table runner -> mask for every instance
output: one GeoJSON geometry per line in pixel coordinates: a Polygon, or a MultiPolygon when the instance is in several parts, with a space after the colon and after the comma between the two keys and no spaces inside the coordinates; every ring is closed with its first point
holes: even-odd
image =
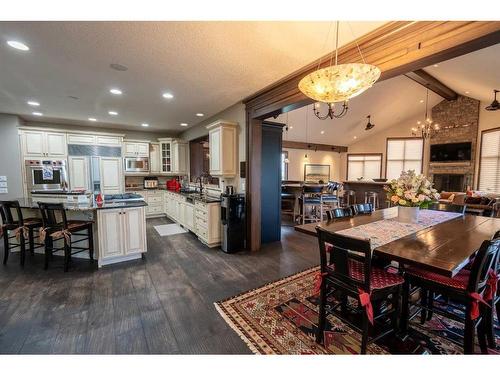
{"type": "Polygon", "coordinates": [[[419,219],[417,223],[406,223],[398,221],[398,217],[381,220],[351,228],[339,231],[337,233],[359,238],[369,238],[371,241],[371,246],[372,250],[376,248],[421,230],[463,215],[460,213],[447,212],[431,210],[421,210],[419,214],[419,219]]]}

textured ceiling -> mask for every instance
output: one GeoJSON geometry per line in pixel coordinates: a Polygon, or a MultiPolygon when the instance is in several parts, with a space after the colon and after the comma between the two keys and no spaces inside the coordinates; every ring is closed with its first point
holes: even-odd
{"type": "MultiPolygon", "coordinates": [[[[333,36],[325,43],[326,36],[331,24],[327,22],[0,22],[0,112],[18,114],[29,120],[42,120],[31,115],[33,109],[25,103],[32,98],[41,103],[39,111],[44,113],[43,122],[63,122],[86,125],[125,128],[137,130],[144,121],[151,126],[141,130],[162,131],[181,131],[180,123],[185,122],[192,126],[201,121],[195,114],[200,111],[209,117],[316,59],[333,48],[333,36]],[[23,52],[7,47],[6,40],[22,40],[31,50],[23,52]],[[110,69],[110,63],[118,63],[129,67],[125,73],[110,69]],[[118,87],[124,92],[123,96],[114,96],[109,93],[111,87],[118,87]],[[176,97],[168,102],[160,96],[165,91],[171,91],[176,97]],[[112,117],[107,113],[111,110],[119,112],[119,116],[112,117]],[[89,116],[99,120],[95,123],[88,122],[89,116]]],[[[339,44],[344,44],[381,26],[385,22],[350,22],[354,33],[342,21],[339,44]]]]}

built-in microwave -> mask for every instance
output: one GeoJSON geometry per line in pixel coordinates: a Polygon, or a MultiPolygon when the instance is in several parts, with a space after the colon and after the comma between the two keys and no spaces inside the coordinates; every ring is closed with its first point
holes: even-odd
{"type": "Polygon", "coordinates": [[[124,168],[125,172],[149,172],[149,158],[147,157],[137,157],[139,158],[131,157],[126,157],[124,160],[124,168]]]}

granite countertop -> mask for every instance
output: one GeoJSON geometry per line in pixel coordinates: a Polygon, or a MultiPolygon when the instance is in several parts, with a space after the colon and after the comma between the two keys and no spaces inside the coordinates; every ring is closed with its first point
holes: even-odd
{"type": "Polygon", "coordinates": [[[33,195],[88,195],[91,194],[83,191],[72,191],[54,190],[48,190],[44,191],[35,191],[30,193],[33,195]]]}
{"type": "Polygon", "coordinates": [[[142,191],[167,191],[176,194],[199,201],[205,203],[219,203],[222,201],[220,197],[213,196],[201,195],[198,193],[190,192],[192,193],[183,192],[179,192],[171,190],[161,187],[154,189],[146,189],[139,187],[126,187],[125,191],[135,192],[142,191]]]}
{"type": "MultiPolygon", "coordinates": [[[[69,211],[84,211],[104,209],[128,208],[148,206],[145,201],[113,202],[106,202],[101,205],[99,205],[94,202],[89,201],[88,203],[79,203],[63,202],[64,208],[69,211]]],[[[38,209],[37,200],[21,198],[16,200],[19,202],[21,208],[30,209],[38,209]]]]}
{"type": "Polygon", "coordinates": [[[368,184],[383,185],[387,185],[391,182],[387,181],[383,182],[378,182],[371,180],[348,180],[350,181],[345,181],[342,183],[347,184],[368,184]]]}

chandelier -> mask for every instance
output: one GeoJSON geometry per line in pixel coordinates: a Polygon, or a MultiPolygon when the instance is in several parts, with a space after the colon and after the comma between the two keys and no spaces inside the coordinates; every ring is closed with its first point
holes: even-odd
{"type": "Polygon", "coordinates": [[[328,118],[339,118],[344,116],[348,111],[348,100],[359,95],[372,86],[378,79],[381,73],[380,69],[374,65],[366,64],[358,44],[356,44],[363,63],[358,63],[338,64],[338,51],[339,21],[336,21],[336,28],[335,49],[330,58],[330,66],[320,69],[321,63],[321,59],[319,60],[318,69],[302,78],[298,85],[299,90],[308,97],[316,101],[313,107],[314,114],[321,120],[328,118]],[[321,103],[327,103],[328,112],[322,116],[320,112],[321,103]],[[337,110],[335,103],[342,103],[337,110]],[[333,66],[333,54],[335,57],[335,63],[333,66]]]}
{"type": "Polygon", "coordinates": [[[411,130],[413,136],[418,136],[424,139],[428,139],[432,137],[432,135],[440,130],[440,126],[438,123],[434,123],[432,119],[428,113],[428,105],[429,91],[428,88],[426,93],[425,116],[425,121],[417,121],[417,127],[413,127],[411,130]]]}

